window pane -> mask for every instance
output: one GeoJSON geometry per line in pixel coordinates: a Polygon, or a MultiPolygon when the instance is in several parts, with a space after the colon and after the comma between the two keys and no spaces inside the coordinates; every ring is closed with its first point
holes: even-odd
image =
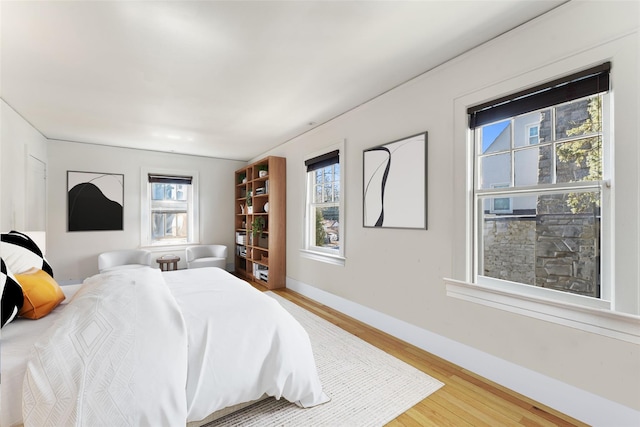
{"type": "Polygon", "coordinates": [[[483,154],[497,152],[511,149],[511,131],[510,120],[504,121],[484,126],[481,132],[481,144],[482,144],[480,152],[483,154]]]}
{"type": "Polygon", "coordinates": [[[601,154],[602,142],[600,137],[592,137],[570,142],[561,143],[557,145],[557,182],[597,181],[602,179],[602,169],[601,154]]]}
{"type": "Polygon", "coordinates": [[[334,181],[333,187],[334,197],[334,201],[337,202],[340,200],[340,185],[339,181],[335,182],[334,181]]]}
{"type": "Polygon", "coordinates": [[[537,139],[532,143],[532,136],[537,138],[539,126],[541,122],[541,118],[544,117],[544,112],[536,111],[531,113],[525,114],[514,119],[514,142],[515,147],[522,147],[537,143],[537,139]]]}
{"type": "Polygon", "coordinates": [[[170,200],[176,200],[176,184],[165,184],[165,191],[166,189],[165,195],[165,199],[170,200]]]}
{"type": "Polygon", "coordinates": [[[493,209],[491,209],[495,212],[511,212],[511,198],[503,197],[505,198],[494,198],[493,201],[493,209]]]}
{"type": "Polygon", "coordinates": [[[484,245],[483,256],[483,270],[480,274],[489,277],[532,285],[535,285],[535,218],[506,216],[502,217],[489,214],[484,216],[483,223],[483,233],[482,237],[484,245]]]}
{"type": "Polygon", "coordinates": [[[321,184],[323,181],[323,170],[321,169],[319,169],[315,171],[315,181],[317,184],[321,184]]]}
{"type": "Polygon", "coordinates": [[[504,154],[501,154],[483,157],[480,160],[480,178],[479,187],[482,189],[493,188],[495,184],[510,183],[511,181],[511,156],[509,152],[504,154]]]}
{"type": "Polygon", "coordinates": [[[186,213],[180,213],[175,215],[176,220],[175,237],[187,239],[188,221],[188,217],[186,213]]]}
{"type": "Polygon", "coordinates": [[[165,214],[165,235],[168,236],[175,236],[175,215],[173,214],[165,214]]]}
{"type": "Polygon", "coordinates": [[[584,135],[601,132],[602,128],[601,120],[602,114],[600,97],[597,96],[589,98],[575,101],[556,107],[556,139],[563,139],[568,137],[584,135]]]}
{"type": "Polygon", "coordinates": [[[332,181],[333,177],[333,168],[332,166],[328,166],[323,169],[324,173],[324,182],[327,183],[332,181]]]}
{"type": "Polygon", "coordinates": [[[329,183],[324,185],[324,193],[323,202],[327,203],[333,201],[332,192],[332,188],[333,188],[331,183],[329,183]]]}
{"type": "Polygon", "coordinates": [[[152,239],[161,239],[164,235],[164,214],[152,213],[152,239]]]}
{"type": "Polygon", "coordinates": [[[315,246],[339,250],[339,209],[336,205],[335,207],[324,207],[315,209],[315,227],[314,238],[315,246]]]}
{"type": "MultiPolygon", "coordinates": [[[[599,298],[600,294],[599,269],[600,257],[600,215],[599,208],[600,192],[584,192],[534,196],[512,196],[514,208],[517,204],[532,214],[495,215],[483,210],[481,238],[483,248],[481,261],[482,265],[480,275],[599,298]]],[[[482,204],[486,207],[491,198],[487,198],[482,204]]]]}
{"type": "Polygon", "coordinates": [[[334,180],[339,182],[340,180],[340,164],[335,164],[334,167],[334,180]]]}
{"type": "Polygon", "coordinates": [[[165,189],[164,188],[164,184],[158,183],[152,183],[152,192],[151,190],[152,196],[152,200],[163,200],[164,198],[165,189]]]}
{"type": "Polygon", "coordinates": [[[550,146],[534,147],[514,152],[514,181],[516,187],[527,186],[533,186],[539,184],[552,182],[551,150],[550,146]]]}
{"type": "Polygon", "coordinates": [[[323,201],[323,186],[321,185],[316,185],[315,188],[314,199],[314,203],[322,203],[323,201]]]}
{"type": "Polygon", "coordinates": [[[186,185],[176,185],[176,200],[185,201],[187,200],[187,196],[188,186],[186,185]]]}

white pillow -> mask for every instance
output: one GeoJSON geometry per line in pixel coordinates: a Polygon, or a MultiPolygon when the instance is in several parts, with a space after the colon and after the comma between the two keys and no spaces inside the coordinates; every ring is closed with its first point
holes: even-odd
{"type": "Polygon", "coordinates": [[[53,270],[45,258],[42,251],[30,237],[23,233],[16,231],[11,231],[8,233],[3,233],[0,237],[0,257],[4,259],[8,269],[15,274],[20,274],[32,268],[40,269],[46,272],[53,278],[53,270]]]}

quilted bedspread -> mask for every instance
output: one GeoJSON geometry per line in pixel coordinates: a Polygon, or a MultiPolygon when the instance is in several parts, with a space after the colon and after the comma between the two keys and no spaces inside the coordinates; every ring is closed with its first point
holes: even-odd
{"type": "Polygon", "coordinates": [[[136,268],[100,274],[86,280],[54,325],[37,340],[28,363],[23,384],[23,417],[25,426],[96,426],[133,425],[137,426],[182,425],[189,421],[197,421],[222,408],[255,399],[264,394],[289,400],[303,407],[313,406],[327,401],[328,397],[322,392],[308,336],[302,327],[275,301],[223,270],[210,268],[162,273],[153,268],[136,268]]]}
{"type": "Polygon", "coordinates": [[[187,332],[179,307],[163,281],[159,270],[141,268],[102,274],[88,279],[65,310],[61,319],[38,340],[27,367],[23,388],[23,416],[25,426],[99,425],[184,425],[187,408],[184,392],[187,373],[187,332]]]}

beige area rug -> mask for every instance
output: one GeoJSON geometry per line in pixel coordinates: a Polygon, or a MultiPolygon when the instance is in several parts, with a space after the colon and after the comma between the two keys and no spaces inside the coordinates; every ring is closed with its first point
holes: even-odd
{"type": "Polygon", "coordinates": [[[324,391],[332,400],[326,404],[307,409],[302,409],[282,399],[269,398],[211,423],[207,426],[361,426],[383,426],[444,385],[439,381],[291,302],[271,292],[266,293],[274,298],[299,321],[309,334],[324,391]]]}

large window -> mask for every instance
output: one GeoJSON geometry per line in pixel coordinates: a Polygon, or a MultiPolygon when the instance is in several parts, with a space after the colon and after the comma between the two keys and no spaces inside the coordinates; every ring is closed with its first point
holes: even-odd
{"type": "Polygon", "coordinates": [[[507,287],[527,287],[557,291],[564,295],[561,299],[579,298],[582,304],[588,296],[596,307],[599,300],[608,299],[610,291],[601,277],[603,239],[602,226],[608,215],[608,207],[602,193],[606,191],[603,175],[607,140],[602,125],[610,120],[608,108],[609,63],[523,92],[469,109],[475,156],[474,191],[474,282],[507,287]]]}
{"type": "Polygon", "coordinates": [[[344,242],[342,224],[342,188],[340,150],[335,150],[319,156],[314,157],[305,161],[307,177],[306,213],[305,218],[305,250],[330,257],[339,258],[343,257],[344,251],[344,242]]]}
{"type": "Polygon", "coordinates": [[[143,246],[158,245],[176,245],[194,243],[197,239],[197,196],[194,176],[162,173],[147,173],[145,177],[146,183],[146,188],[143,206],[143,246]]]}

